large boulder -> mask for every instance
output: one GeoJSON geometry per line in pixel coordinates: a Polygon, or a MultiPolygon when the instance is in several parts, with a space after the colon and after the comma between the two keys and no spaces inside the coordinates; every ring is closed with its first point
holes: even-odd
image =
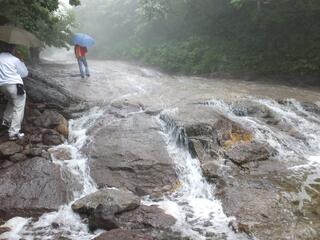
{"type": "Polygon", "coordinates": [[[62,144],[65,140],[66,139],[55,130],[49,129],[48,129],[44,131],[42,135],[42,140],[43,144],[48,145],[58,145],[62,144]]]}
{"type": "Polygon", "coordinates": [[[144,229],[144,231],[149,231],[150,233],[153,231],[158,233],[162,231],[172,231],[171,227],[175,224],[176,220],[175,218],[169,215],[164,213],[164,211],[156,206],[149,206],[141,205],[141,206],[132,211],[128,211],[121,214],[117,216],[117,220],[120,226],[124,228],[135,229],[144,229]]]}
{"type": "Polygon", "coordinates": [[[34,120],[34,125],[38,127],[40,127],[54,129],[67,138],[69,133],[68,126],[68,121],[64,118],[65,117],[56,111],[52,110],[45,110],[41,115],[34,120]]]}
{"type": "Polygon", "coordinates": [[[93,210],[89,217],[89,227],[90,231],[94,231],[98,229],[103,229],[109,231],[113,229],[119,228],[119,225],[115,217],[115,215],[113,207],[106,208],[102,205],[98,205],[96,209],[93,210]]]}
{"type": "Polygon", "coordinates": [[[67,185],[63,179],[64,177],[64,173],[61,168],[45,159],[37,157],[20,163],[15,164],[5,169],[0,169],[0,212],[1,218],[5,218],[5,219],[19,215],[20,216],[36,216],[48,211],[56,210],[62,205],[68,202],[72,197],[72,193],[68,191],[67,185]]]}
{"type": "Polygon", "coordinates": [[[176,138],[183,141],[188,140],[184,144],[188,147],[191,155],[198,158],[202,164],[219,159],[223,153],[223,149],[236,143],[252,141],[252,135],[249,130],[248,130],[239,124],[227,118],[220,113],[216,112],[212,107],[205,105],[193,106],[195,105],[187,105],[179,107],[176,112],[164,112],[161,116],[161,118],[169,128],[175,129],[176,134],[183,135],[176,138]]]}
{"type": "Polygon", "coordinates": [[[86,151],[90,160],[90,172],[92,177],[100,187],[106,186],[110,187],[125,188],[139,195],[143,195],[162,192],[166,191],[174,186],[178,181],[173,161],[168,154],[165,141],[163,137],[160,133],[160,128],[156,118],[141,112],[138,108],[136,113],[132,114],[125,113],[124,107],[119,110],[113,107],[104,117],[99,120],[96,124],[89,132],[93,139],[92,144],[87,147],[86,151]]]}
{"type": "Polygon", "coordinates": [[[113,189],[104,189],[91,194],[80,199],[73,203],[72,208],[75,212],[82,214],[89,215],[99,206],[103,206],[103,209],[108,209],[114,214],[135,209],[140,205],[140,199],[136,196],[130,192],[121,190],[113,189]]]}
{"type": "Polygon", "coordinates": [[[0,145],[0,156],[10,156],[23,151],[23,146],[20,145],[15,142],[11,141],[8,141],[1,144],[0,145]]]}
{"type": "MultiPolygon", "coordinates": [[[[319,235],[316,230],[320,223],[317,219],[317,206],[319,202],[313,189],[308,187],[304,191],[308,193],[307,199],[311,199],[314,204],[309,206],[310,210],[300,211],[296,196],[301,196],[301,184],[306,178],[301,172],[297,175],[291,171],[291,167],[305,163],[301,158],[282,161],[273,148],[266,143],[259,142],[250,131],[250,126],[244,126],[215,111],[211,106],[199,105],[187,105],[179,107],[176,111],[164,111],[161,117],[169,128],[177,135],[176,139],[188,147],[191,154],[199,159],[204,174],[210,182],[216,183],[216,192],[222,203],[226,215],[236,217],[237,221],[233,224],[234,230],[244,232],[256,239],[285,239],[292,235],[294,239],[318,239],[319,235]],[[301,213],[306,218],[301,222],[301,213]],[[302,177],[298,181],[297,176],[302,177]]],[[[285,131],[291,126],[279,119],[267,108],[260,108],[259,104],[254,103],[242,110],[238,107],[235,113],[239,116],[248,116],[257,118],[276,130],[285,131]]]]}
{"type": "Polygon", "coordinates": [[[43,74],[43,69],[32,69],[28,78],[25,82],[25,86],[27,93],[28,97],[34,102],[50,104],[62,106],[67,107],[75,103],[79,103],[80,99],[76,98],[73,94],[65,89],[65,87],[61,86],[52,79],[51,80],[52,76],[43,74]]]}
{"type": "Polygon", "coordinates": [[[164,213],[164,211],[156,206],[148,206],[142,205],[137,208],[131,211],[126,211],[122,213],[111,216],[110,212],[106,212],[96,211],[89,219],[89,227],[94,231],[98,226],[109,231],[116,228],[126,229],[133,232],[137,232],[153,238],[151,239],[163,240],[170,239],[175,240],[182,239],[181,234],[173,231],[172,228],[176,221],[173,217],[164,213]],[[95,219],[94,225],[91,224],[92,218],[96,218],[95,219]],[[93,226],[96,228],[92,228],[93,226]]]}
{"type": "Polygon", "coordinates": [[[233,162],[240,165],[250,162],[268,160],[271,156],[274,151],[272,148],[267,145],[254,141],[253,142],[245,143],[239,143],[234,146],[233,146],[225,152],[225,156],[233,162]]]}

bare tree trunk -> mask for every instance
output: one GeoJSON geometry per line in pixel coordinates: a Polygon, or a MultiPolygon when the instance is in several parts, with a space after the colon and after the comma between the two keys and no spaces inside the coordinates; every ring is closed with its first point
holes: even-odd
{"type": "Polygon", "coordinates": [[[30,55],[32,64],[38,64],[40,61],[40,48],[30,48],[30,55]]]}

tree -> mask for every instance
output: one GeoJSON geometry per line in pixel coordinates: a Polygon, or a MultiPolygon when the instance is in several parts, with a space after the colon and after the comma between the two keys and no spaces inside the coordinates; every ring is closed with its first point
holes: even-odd
{"type": "MultiPolygon", "coordinates": [[[[33,33],[48,46],[67,47],[67,43],[70,36],[74,20],[73,16],[71,12],[64,12],[58,11],[59,5],[59,0],[0,0],[0,16],[8,19],[11,23],[28,30],[33,33]]],[[[80,0],[70,0],[70,4],[76,6],[80,4],[80,0]]]]}

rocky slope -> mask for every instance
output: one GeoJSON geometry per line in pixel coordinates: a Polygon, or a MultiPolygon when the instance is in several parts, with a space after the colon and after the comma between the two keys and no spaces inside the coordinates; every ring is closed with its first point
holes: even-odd
{"type": "MultiPolygon", "coordinates": [[[[97,186],[97,191],[78,199],[72,206],[73,211],[79,214],[92,231],[102,228],[108,231],[95,239],[130,239],[135,240],[164,239],[188,239],[181,234],[182,229],[175,229],[177,220],[158,206],[147,204],[144,198],[147,194],[154,204],[178,194],[182,186],[177,166],[169,152],[167,140],[164,135],[164,127],[174,134],[177,148],[185,149],[200,165],[200,171],[212,188],[212,198],[218,198],[222,203],[224,212],[235,220],[229,222],[228,230],[244,233],[245,239],[319,239],[320,220],[319,177],[316,164],[308,168],[308,157],[318,153],[318,145],[320,106],[314,102],[320,97],[317,91],[293,89],[285,87],[242,82],[194,78],[170,77],[151,70],[121,63],[94,62],[92,78],[83,80],[71,77],[69,72],[76,69],[76,65],[45,65],[34,71],[27,84],[29,99],[23,128],[28,135],[24,141],[8,142],[5,135],[0,136],[0,219],[4,220],[17,215],[37,218],[41,213],[57,210],[60,206],[73,200],[76,190],[81,191],[82,187],[74,178],[72,173],[53,161],[57,160],[68,161],[71,153],[61,148],[53,150],[52,146],[63,143],[68,137],[68,120],[81,116],[89,107],[99,106],[103,114],[86,129],[88,140],[80,151],[88,158],[90,174],[97,186]],[[272,97],[276,100],[262,101],[260,96],[272,97]],[[297,103],[289,97],[296,97],[303,102],[297,103]]],[[[210,228],[210,223],[204,221],[203,225],[192,228],[206,239],[226,239],[225,234],[217,235],[205,232],[202,228],[210,228]]],[[[61,237],[62,225],[52,223],[52,237],[61,237]]],[[[190,206],[184,220],[191,219],[195,209],[187,202],[181,202],[182,207],[190,206]]],[[[70,234],[63,235],[63,239],[74,239],[70,234]]],[[[241,239],[239,234],[234,239],[241,239]]],[[[0,107],[5,106],[2,100],[0,107]]]]}

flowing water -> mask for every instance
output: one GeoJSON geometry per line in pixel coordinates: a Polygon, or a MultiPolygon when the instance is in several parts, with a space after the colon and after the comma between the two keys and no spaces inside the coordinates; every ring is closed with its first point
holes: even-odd
{"type": "Polygon", "coordinates": [[[194,239],[249,239],[245,236],[240,234],[236,234],[229,228],[229,224],[234,218],[228,217],[224,214],[221,202],[214,196],[215,190],[214,186],[208,183],[204,177],[198,159],[191,157],[187,144],[188,141],[183,128],[176,127],[172,124],[167,124],[159,119],[163,131],[163,135],[167,142],[168,153],[175,163],[180,185],[178,190],[172,194],[164,197],[156,201],[152,201],[146,198],[145,203],[150,205],[155,204],[166,210],[166,212],[176,218],[177,222],[174,228],[178,231],[183,233],[187,237],[194,239]]]}
{"type": "MultiPolygon", "coordinates": [[[[68,90],[92,103],[98,102],[107,105],[114,99],[127,99],[141,102],[152,109],[160,109],[166,111],[179,111],[178,105],[203,102],[232,120],[241,124],[252,131],[257,139],[270,145],[278,152],[276,158],[280,161],[289,162],[288,167],[301,182],[300,191],[294,196],[298,199],[300,209],[303,209],[305,203],[312,200],[310,190],[318,191],[311,186],[320,185],[320,123],[319,116],[305,110],[298,100],[314,102],[320,99],[319,93],[311,90],[302,90],[295,88],[257,84],[253,82],[214,80],[199,78],[173,77],[148,69],[118,62],[104,62],[92,61],[92,76],[89,81],[76,79],[69,74],[77,69],[76,65],[68,65],[61,67],[54,67],[46,74],[57,76],[49,80],[57,81],[58,86],[62,85],[68,90]],[[263,106],[272,111],[282,125],[292,127],[301,137],[295,138],[277,126],[271,125],[263,119],[246,114],[245,110],[237,109],[232,102],[239,99],[245,99],[263,106]],[[294,97],[299,100],[289,99],[282,105],[274,100],[280,98],[290,98],[294,97]]],[[[192,158],[185,143],[187,142],[184,130],[158,120],[162,128],[162,133],[167,142],[167,150],[176,165],[176,169],[181,184],[175,192],[160,199],[151,199],[147,197],[143,200],[147,204],[156,204],[177,219],[176,230],[181,231],[184,235],[196,240],[208,239],[212,240],[229,239],[248,239],[243,235],[234,233],[228,226],[233,217],[227,217],[224,212],[221,203],[215,196],[215,186],[208,183],[202,175],[198,159],[192,158]]],[[[99,232],[89,233],[86,222],[71,210],[71,203],[62,207],[56,212],[44,214],[37,221],[18,217],[10,220],[4,225],[12,228],[11,232],[0,235],[0,239],[49,239],[61,238],[86,240],[94,238],[99,232]]],[[[90,176],[86,157],[81,152],[82,147],[90,142],[90,137],[86,135],[87,131],[104,112],[101,108],[94,108],[79,119],[70,122],[70,138],[67,144],[57,147],[68,148],[72,153],[73,159],[69,161],[53,161],[57,164],[71,172],[75,183],[80,186],[74,190],[74,200],[98,190],[90,176]]]]}
{"type": "Polygon", "coordinates": [[[227,103],[223,101],[214,100],[205,102],[217,111],[248,128],[255,134],[256,139],[267,143],[277,150],[277,160],[286,162],[289,166],[288,168],[294,172],[293,176],[299,178],[301,185],[300,191],[295,195],[299,203],[299,208],[302,210],[304,203],[312,201],[307,189],[311,190],[319,194],[320,192],[311,185],[320,186],[320,123],[319,116],[311,112],[307,112],[297,100],[293,99],[287,99],[285,104],[280,104],[274,100],[268,99],[255,99],[251,98],[250,100],[270,109],[280,119],[282,124],[295,130],[299,135],[298,139],[281,130],[257,118],[248,116],[240,116],[234,113],[233,103],[227,103]]]}
{"type": "MultiPolygon", "coordinates": [[[[60,207],[59,211],[44,214],[37,220],[29,219],[18,217],[9,220],[4,226],[12,229],[12,231],[0,235],[0,239],[18,240],[21,239],[30,240],[37,239],[41,240],[52,239],[79,239],[84,240],[91,239],[99,234],[99,231],[95,233],[90,233],[87,225],[80,217],[80,216],[72,211],[71,206],[74,201],[73,201],[68,204],[60,207]]],[[[70,134],[68,143],[61,145],[55,148],[68,148],[72,154],[72,160],[64,161],[52,160],[63,168],[71,172],[74,179],[80,186],[80,190],[74,191],[74,196],[75,200],[80,198],[97,190],[95,183],[90,176],[87,162],[88,160],[80,151],[84,145],[90,143],[90,138],[86,135],[86,131],[94,124],[97,119],[103,115],[104,111],[98,108],[94,108],[81,118],[70,121],[69,125],[70,129],[70,134]]],[[[66,181],[70,181],[70,179],[66,179],[66,181]]]]}

